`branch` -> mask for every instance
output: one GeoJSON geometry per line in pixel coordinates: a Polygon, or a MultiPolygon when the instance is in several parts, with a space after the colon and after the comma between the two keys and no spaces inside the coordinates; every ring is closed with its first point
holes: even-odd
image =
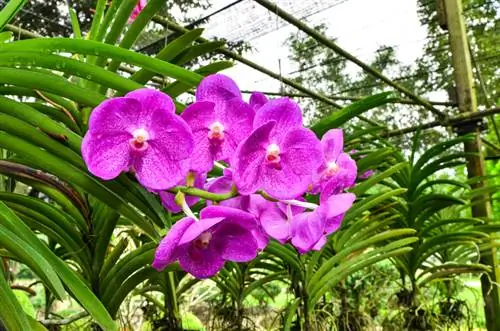
{"type": "Polygon", "coordinates": [[[66,325],[74,322],[89,315],[87,311],[83,311],[78,313],[77,313],[67,318],[63,319],[52,319],[40,320],[39,322],[45,326],[54,325],[66,325]]]}
{"type": "Polygon", "coordinates": [[[26,292],[31,296],[36,296],[36,291],[27,286],[13,284],[9,286],[11,287],[9,288],[16,290],[21,290],[26,292]]]}

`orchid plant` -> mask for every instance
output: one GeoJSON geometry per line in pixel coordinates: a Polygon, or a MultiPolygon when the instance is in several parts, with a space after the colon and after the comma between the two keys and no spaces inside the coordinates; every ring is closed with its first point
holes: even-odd
{"type": "Polygon", "coordinates": [[[203,79],[196,90],[196,99],[180,116],[176,115],[173,100],[166,94],[146,88],[131,92],[124,96],[108,99],[96,107],[90,116],[89,127],[82,144],[82,155],[90,172],[104,180],[114,179],[122,172],[132,171],[140,184],[150,191],[161,195],[164,206],[173,213],[181,211],[187,216],[176,223],[161,242],[152,265],[159,271],[178,259],[182,268],[196,277],[204,278],[214,276],[223,266],[225,261],[250,262],[272,237],[282,243],[290,242],[302,253],[321,249],[326,242],[326,237],[338,229],[343,216],[353,204],[355,195],[343,192],[353,185],[357,175],[356,163],[343,151],[343,134],[341,129],[331,129],[320,141],[312,131],[303,126],[300,106],[288,98],[269,100],[256,92],[249,103],[245,102],[237,85],[231,78],[221,74],[212,74],[203,79]],[[180,182],[189,187],[204,187],[222,193],[233,193],[229,199],[205,208],[196,216],[189,206],[197,201],[196,197],[180,192],[175,196],[169,192],[180,182]],[[226,174],[207,183],[203,181],[215,165],[224,168],[226,174]],[[314,199],[315,194],[320,196],[320,206],[305,200],[314,199]],[[260,99],[259,107],[255,107],[256,99],[260,99]]]}
{"type": "Polygon", "coordinates": [[[154,16],[165,4],[164,0],[97,1],[94,20],[89,30],[80,32],[76,15],[71,15],[75,38],[43,38],[24,33],[25,40],[13,40],[13,34],[2,30],[26,1],[11,0],[0,18],[0,257],[29,267],[45,295],[45,313],[38,322],[24,313],[11,288],[9,269],[0,280],[0,322],[10,330],[44,329],[42,325],[59,325],[85,317],[93,329],[116,330],[123,302],[130,297],[139,297],[160,308],[167,328],[180,331],[182,298],[202,279],[211,278],[235,312],[236,329],[242,330],[244,299],[273,280],[285,284],[292,297],[281,312],[280,329],[291,330],[293,325],[306,330],[320,325],[314,311],[333,294],[337,282],[378,261],[405,257],[415,247],[417,228],[403,222],[393,226],[403,213],[394,211],[408,190],[417,196],[429,187],[425,184],[418,190],[405,183],[407,162],[378,136],[373,146],[365,143],[384,127],[355,128],[356,116],[396,98],[389,92],[373,95],[336,111],[307,127],[300,106],[290,98],[270,98],[256,91],[246,100],[235,81],[219,72],[234,65],[228,61],[214,62],[210,55],[224,46],[201,38],[202,29],[180,30],[154,58],[130,50],[151,19],[168,24],[154,16]],[[69,296],[80,305],[81,311],[63,320],[51,303],[69,296]],[[211,63],[188,69],[182,67],[204,55],[211,63]],[[195,94],[194,103],[183,105],[182,94],[195,94]],[[29,195],[15,190],[16,185],[31,190],[29,195]],[[356,147],[360,152],[346,153],[356,147]]]}

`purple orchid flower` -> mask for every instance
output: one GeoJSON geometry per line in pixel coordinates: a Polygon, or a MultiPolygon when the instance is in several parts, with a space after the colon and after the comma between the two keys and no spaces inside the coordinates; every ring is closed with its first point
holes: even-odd
{"type": "Polygon", "coordinates": [[[242,100],[241,92],[235,82],[228,77],[220,74],[214,74],[203,79],[196,91],[196,102],[187,107],[181,115],[191,128],[193,132],[195,143],[192,160],[192,170],[199,172],[207,172],[213,168],[214,161],[227,160],[233,155],[239,143],[251,133],[255,112],[249,105],[242,100]]]}
{"type": "Polygon", "coordinates": [[[266,97],[266,95],[260,92],[253,92],[250,97],[250,98],[249,102],[251,107],[256,111],[257,111],[265,104],[270,100],[266,97]]]}
{"type": "Polygon", "coordinates": [[[357,174],[357,167],[355,162],[348,154],[343,152],[343,133],[342,129],[331,129],[322,138],[321,142],[323,149],[324,156],[323,163],[316,172],[313,189],[313,193],[320,193],[320,200],[324,201],[330,196],[340,193],[345,189],[351,187],[355,182],[357,174]]]}
{"type": "Polygon", "coordinates": [[[238,147],[232,160],[232,165],[234,170],[233,177],[239,192],[244,195],[249,195],[260,189],[277,199],[292,199],[304,193],[312,182],[312,175],[321,163],[323,156],[320,143],[312,131],[303,127],[301,110],[296,103],[287,98],[278,98],[270,101],[260,108],[254,119],[254,130],[238,147]]]}
{"type": "MultiPolygon", "coordinates": [[[[229,207],[236,208],[248,212],[253,215],[254,215],[257,221],[257,227],[252,232],[257,242],[259,250],[263,250],[267,245],[269,241],[269,237],[263,229],[260,222],[260,218],[262,209],[265,205],[265,202],[272,203],[266,200],[262,196],[255,194],[245,196],[239,196],[219,202],[219,205],[229,207]]],[[[217,178],[209,182],[205,187],[206,190],[213,193],[219,193],[221,194],[230,192],[234,184],[232,180],[232,171],[229,169],[224,169],[223,176],[217,178]]],[[[212,202],[207,201],[207,205],[212,202]]]]}
{"type": "Polygon", "coordinates": [[[150,89],[144,88],[129,93],[124,97],[111,98],[103,102],[93,110],[89,120],[89,129],[82,142],[82,152],[83,158],[89,170],[92,174],[105,180],[116,178],[121,172],[132,170],[141,184],[152,190],[163,190],[174,186],[185,177],[189,169],[194,144],[193,136],[189,127],[180,117],[175,114],[175,107],[171,98],[166,94],[150,89]]]}
{"type": "Polygon", "coordinates": [[[257,242],[252,233],[257,225],[254,216],[246,212],[232,208],[221,206],[209,206],[201,211],[199,221],[186,217],[174,224],[158,246],[152,266],[159,271],[178,259],[182,269],[198,278],[206,278],[215,275],[223,266],[225,261],[248,262],[256,257],[258,248],[257,242]]]}
{"type": "MultiPolygon", "coordinates": [[[[367,170],[365,172],[358,176],[361,179],[366,179],[374,175],[375,173],[375,171],[371,169],[367,170]]],[[[350,154],[353,154],[359,152],[355,149],[354,149],[350,151],[350,154]]],[[[362,158],[366,157],[366,155],[361,155],[360,158],[362,158]]]]}
{"type": "Polygon", "coordinates": [[[352,205],[355,199],[355,195],[351,193],[344,193],[331,196],[315,210],[311,212],[306,212],[295,215],[292,221],[292,229],[291,242],[297,249],[299,253],[303,254],[311,250],[320,250],[326,244],[328,235],[338,230],[340,226],[345,213],[352,205]]]}
{"type": "Polygon", "coordinates": [[[374,175],[376,171],[369,169],[359,176],[360,179],[366,179],[374,175]]]}
{"type": "Polygon", "coordinates": [[[271,202],[264,199],[254,207],[260,212],[259,218],[263,229],[267,234],[281,243],[284,244],[292,238],[292,221],[295,216],[305,211],[303,207],[296,206],[280,202],[271,202]]]}
{"type": "Polygon", "coordinates": [[[139,0],[137,4],[134,8],[129,18],[128,22],[129,24],[133,22],[139,15],[141,11],[145,8],[147,4],[147,0],[139,0]]]}
{"type": "MultiPolygon", "coordinates": [[[[182,185],[199,188],[203,188],[207,177],[206,173],[197,173],[191,172],[187,177],[176,184],[177,185],[182,185]],[[192,183],[188,182],[192,181],[192,183]]],[[[165,191],[161,191],[160,196],[162,203],[165,208],[173,213],[179,213],[182,209],[175,201],[175,194],[165,191]]],[[[185,200],[188,206],[191,206],[197,203],[201,199],[195,196],[185,195],[185,200]]]]}

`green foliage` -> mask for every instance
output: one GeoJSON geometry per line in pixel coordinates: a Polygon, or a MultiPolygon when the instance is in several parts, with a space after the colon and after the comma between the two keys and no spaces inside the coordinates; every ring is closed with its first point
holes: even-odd
{"type": "MultiPolygon", "coordinates": [[[[442,175],[464,164],[465,153],[459,153],[457,146],[470,138],[463,137],[437,144],[419,153],[419,140],[415,139],[409,159],[390,143],[380,138],[381,127],[358,128],[355,118],[376,108],[382,112],[395,97],[392,93],[366,90],[371,96],[355,102],[332,114],[312,114],[312,128],[319,137],[333,127],[347,126],[346,150],[355,149],[360,178],[369,169],[376,174],[361,180],[350,190],[358,196],[338,231],[330,237],[323,250],[301,255],[291,246],[272,241],[256,259],[246,264],[228,263],[208,284],[189,276],[174,263],[161,273],[150,266],[159,239],[180,216],[166,212],[158,198],[139,186],[130,175],[124,174],[112,181],[100,181],[88,172],[81,157],[81,143],[92,108],[110,96],[118,96],[147,85],[160,89],[175,98],[178,113],[184,109],[183,98],[204,76],[230,67],[232,63],[212,60],[194,69],[187,69],[223,46],[223,41],[196,43],[202,33],[201,28],[173,37],[152,57],[129,50],[139,44],[155,13],[171,9],[174,4],[152,0],[134,23],[126,25],[135,1],[113,1],[110,7],[101,0],[74,3],[70,10],[73,38],[45,38],[11,41],[12,33],[0,32],[0,256],[28,268],[16,276],[7,267],[0,275],[0,321],[10,330],[44,329],[42,325],[25,313],[26,297],[18,298],[11,289],[14,280],[25,282],[33,276],[45,295],[44,320],[76,319],[69,327],[118,330],[117,320],[129,327],[127,308],[141,309],[149,327],[169,330],[215,328],[227,330],[255,330],[258,326],[250,302],[267,312],[273,300],[285,293],[287,302],[264,325],[286,330],[309,329],[325,330],[334,325],[340,329],[359,330],[382,320],[378,313],[384,308],[362,297],[372,284],[385,290],[384,298],[397,295],[406,305],[400,325],[409,326],[426,290],[436,284],[445,286],[447,302],[459,305],[456,291],[450,291],[450,279],[462,274],[487,272],[489,268],[478,263],[479,256],[491,248],[491,237],[500,230],[496,225],[472,218],[464,209],[470,205],[465,198],[479,194],[462,181],[442,175]],[[197,304],[214,314],[209,320],[188,313],[191,296],[198,296],[197,304]],[[78,308],[55,310],[54,301],[71,302],[78,308]],[[96,9],[91,21],[90,6],[96,9]],[[399,282],[393,281],[395,268],[399,282]],[[88,313],[88,318],[76,321],[88,313]]],[[[325,92],[335,92],[341,84],[366,84],[370,78],[354,81],[343,72],[346,64],[330,53],[311,54],[314,41],[298,39],[292,41],[300,67],[304,70],[307,58],[314,55],[314,62],[331,61],[327,73],[336,80],[328,83],[325,92]]],[[[392,50],[379,53],[373,65],[381,71],[397,65],[392,50]]],[[[0,16],[0,31],[19,8],[10,5],[0,16]]],[[[51,29],[41,23],[38,32],[49,35],[69,35],[67,28],[51,29]]],[[[184,10],[205,4],[198,0],[174,2],[184,10]]],[[[48,1],[46,6],[55,21],[61,16],[52,10],[62,4],[57,1],[48,1]]],[[[313,84],[324,77],[303,76],[301,81],[313,84]]],[[[207,199],[214,196],[201,190],[186,189],[207,199]]],[[[26,8],[34,11],[41,2],[33,0],[26,8]]],[[[423,316],[432,316],[432,310],[428,308],[423,316]]],[[[231,193],[214,200],[233,197],[231,193]]],[[[377,300],[373,290],[368,298],[377,300]]]]}

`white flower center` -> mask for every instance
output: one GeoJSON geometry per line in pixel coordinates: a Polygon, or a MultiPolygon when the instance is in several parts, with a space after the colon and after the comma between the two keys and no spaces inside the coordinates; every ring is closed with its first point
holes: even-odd
{"type": "Polygon", "coordinates": [[[327,176],[331,176],[335,174],[339,169],[339,167],[335,161],[332,161],[328,162],[326,171],[325,171],[327,176]]]}
{"type": "Polygon", "coordinates": [[[149,140],[149,132],[142,128],[138,128],[140,129],[135,129],[132,133],[133,137],[130,141],[130,145],[136,150],[141,151],[147,149],[148,145],[147,141],[149,140]]]}
{"type": "Polygon", "coordinates": [[[224,138],[224,128],[223,124],[218,121],[211,123],[209,127],[210,130],[208,134],[208,138],[213,141],[222,141],[224,138]]]}
{"type": "Polygon", "coordinates": [[[269,145],[266,150],[266,160],[270,163],[274,163],[276,164],[280,162],[280,149],[278,145],[274,143],[273,143],[269,145]]]}

